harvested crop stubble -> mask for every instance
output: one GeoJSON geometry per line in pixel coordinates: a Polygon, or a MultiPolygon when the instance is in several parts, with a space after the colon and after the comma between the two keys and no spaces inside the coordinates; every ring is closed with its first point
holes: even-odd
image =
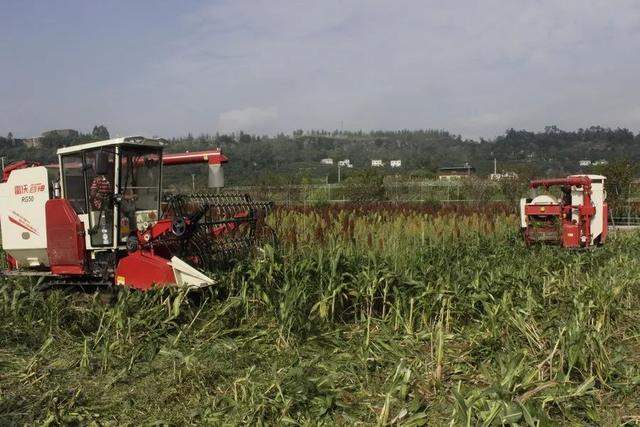
{"type": "Polygon", "coordinates": [[[517,218],[502,213],[473,211],[434,216],[417,210],[378,209],[369,213],[344,209],[309,211],[277,210],[270,220],[281,239],[277,247],[266,247],[253,260],[219,276],[220,285],[199,293],[168,289],[144,293],[120,291],[113,302],[105,305],[97,295],[60,290],[38,293],[23,281],[5,281],[0,289],[0,424],[65,423],[137,424],[154,421],[175,424],[388,424],[415,425],[515,423],[525,425],[543,423],[614,424],[634,421],[640,414],[640,235],[616,235],[606,246],[592,251],[572,252],[553,247],[526,248],[517,234],[517,218]]]}

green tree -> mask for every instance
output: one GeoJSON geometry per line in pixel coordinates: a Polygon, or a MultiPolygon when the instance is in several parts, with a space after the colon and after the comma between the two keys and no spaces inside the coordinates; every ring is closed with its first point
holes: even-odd
{"type": "Polygon", "coordinates": [[[384,178],[382,174],[375,170],[371,169],[366,169],[361,171],[357,171],[351,174],[344,182],[344,186],[345,196],[350,200],[354,202],[363,202],[380,201],[385,199],[384,178]]]}
{"type": "Polygon", "coordinates": [[[528,197],[529,191],[529,182],[539,176],[539,171],[532,165],[518,165],[508,168],[516,173],[516,177],[510,178],[504,178],[498,181],[499,190],[503,197],[511,206],[517,206],[521,198],[528,197]]]}
{"type": "Polygon", "coordinates": [[[631,189],[632,182],[639,169],[637,164],[626,160],[619,160],[595,167],[595,172],[606,177],[605,186],[607,194],[607,202],[613,210],[622,208],[627,205],[631,189]]]}
{"type": "Polygon", "coordinates": [[[97,125],[93,127],[92,134],[93,137],[99,140],[105,140],[110,138],[110,135],[108,129],[103,125],[97,125]]]}
{"type": "Polygon", "coordinates": [[[62,136],[55,133],[51,133],[46,135],[41,138],[41,147],[49,149],[56,149],[61,147],[70,145],[70,141],[66,138],[62,136]]]}

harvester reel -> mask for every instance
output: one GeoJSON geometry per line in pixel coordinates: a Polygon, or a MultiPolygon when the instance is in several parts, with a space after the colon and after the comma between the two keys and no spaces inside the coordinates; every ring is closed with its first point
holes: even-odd
{"type": "Polygon", "coordinates": [[[171,233],[157,243],[163,245],[170,251],[202,271],[207,271],[226,266],[249,255],[257,246],[264,242],[272,243],[274,233],[265,223],[265,217],[272,207],[272,202],[254,202],[249,196],[235,193],[217,193],[211,194],[200,193],[189,195],[180,194],[167,197],[163,216],[172,218],[171,233]]]}

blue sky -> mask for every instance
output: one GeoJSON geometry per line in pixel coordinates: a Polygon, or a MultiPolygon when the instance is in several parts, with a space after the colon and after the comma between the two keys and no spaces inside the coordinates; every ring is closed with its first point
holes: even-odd
{"type": "Polygon", "coordinates": [[[510,127],[536,129],[552,124],[569,129],[597,124],[640,131],[640,2],[633,0],[539,0],[433,1],[429,0],[293,1],[223,1],[201,2],[177,1],[0,1],[0,132],[30,137],[50,128],[72,127],[87,132],[94,124],[105,123],[113,135],[142,134],[164,136],[235,131],[264,133],[289,132],[295,129],[366,129],[443,128],[468,137],[494,137],[510,127]]]}

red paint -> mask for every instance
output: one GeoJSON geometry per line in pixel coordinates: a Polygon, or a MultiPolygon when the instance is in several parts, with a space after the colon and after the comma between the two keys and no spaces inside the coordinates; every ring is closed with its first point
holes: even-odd
{"type": "Polygon", "coordinates": [[[591,183],[590,177],[585,176],[572,176],[574,177],[533,180],[531,181],[529,187],[533,189],[542,186],[548,188],[551,186],[567,185],[572,186],[588,186],[590,189],[591,183]]]}
{"type": "Polygon", "coordinates": [[[163,155],[162,161],[163,165],[175,165],[199,163],[218,164],[222,164],[227,162],[228,158],[222,154],[218,148],[214,150],[210,150],[193,152],[183,153],[172,153],[163,155]]]}
{"type": "Polygon", "coordinates": [[[14,186],[14,194],[17,195],[27,194],[31,194],[39,192],[44,192],[46,186],[42,183],[33,183],[31,184],[23,184],[14,186]]]}
{"type": "Polygon", "coordinates": [[[83,224],[67,199],[51,199],[46,202],[45,206],[45,210],[47,233],[47,252],[52,273],[64,275],[81,275],[85,273],[85,258],[86,254],[85,250],[84,229],[83,224]]]}
{"type": "Polygon", "coordinates": [[[564,223],[562,229],[562,246],[566,248],[576,248],[580,247],[580,227],[577,225],[568,223],[564,223]]]}
{"type": "Polygon", "coordinates": [[[154,285],[159,286],[175,284],[175,279],[172,268],[169,264],[169,260],[165,258],[155,255],[148,251],[140,250],[126,256],[119,261],[116,271],[114,283],[142,290],[151,289],[154,285]]]}
{"type": "Polygon", "coordinates": [[[150,240],[154,240],[171,230],[172,219],[163,219],[157,221],[152,227],[150,231],[150,240]]]}
{"type": "Polygon", "coordinates": [[[10,255],[6,254],[6,259],[8,267],[8,270],[15,270],[17,267],[17,263],[15,259],[10,255]]]}
{"type": "Polygon", "coordinates": [[[26,230],[37,235],[38,235],[37,231],[29,225],[21,223],[20,221],[10,216],[8,216],[9,222],[13,223],[13,224],[17,225],[26,230]]]}
{"type": "Polygon", "coordinates": [[[561,206],[556,204],[557,205],[525,205],[525,215],[554,215],[559,216],[562,210],[561,206]]]}
{"type": "MultiPolygon", "coordinates": [[[[214,237],[216,237],[226,233],[229,233],[239,227],[239,222],[227,222],[229,223],[222,224],[212,229],[211,232],[214,237]]],[[[239,220],[246,219],[250,216],[248,211],[241,211],[234,215],[234,218],[239,220]]]]}
{"type": "Polygon", "coordinates": [[[14,162],[8,165],[4,168],[2,178],[2,182],[6,182],[8,180],[9,176],[13,170],[23,169],[29,167],[40,166],[42,163],[32,161],[24,160],[19,160],[21,161],[14,162]]]}

